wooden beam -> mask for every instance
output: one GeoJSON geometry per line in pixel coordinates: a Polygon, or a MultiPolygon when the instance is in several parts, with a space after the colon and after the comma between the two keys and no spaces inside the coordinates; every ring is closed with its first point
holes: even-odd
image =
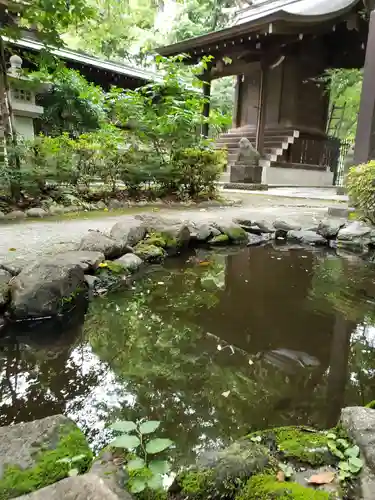
{"type": "Polygon", "coordinates": [[[267,81],[268,72],[269,70],[268,65],[262,62],[261,65],[261,69],[258,100],[257,126],[256,129],[256,142],[255,147],[258,152],[262,155],[263,154],[264,140],[264,134],[266,114],[266,105],[267,101],[266,97],[267,81]]]}
{"type": "MultiPolygon", "coordinates": [[[[210,108],[211,85],[211,81],[207,79],[203,82],[203,91],[204,101],[203,106],[202,113],[204,120],[209,118],[210,108]]],[[[209,134],[209,126],[208,122],[205,120],[202,124],[202,130],[201,130],[203,137],[207,138],[209,134]]]]}
{"type": "Polygon", "coordinates": [[[242,103],[241,102],[243,82],[242,83],[243,75],[241,74],[237,75],[234,96],[233,110],[232,123],[232,128],[236,128],[240,126],[241,112],[242,103]]]}
{"type": "Polygon", "coordinates": [[[355,144],[354,155],[354,164],[356,165],[367,162],[375,157],[375,10],[372,10],[370,17],[369,30],[367,43],[361,95],[355,144]]]}

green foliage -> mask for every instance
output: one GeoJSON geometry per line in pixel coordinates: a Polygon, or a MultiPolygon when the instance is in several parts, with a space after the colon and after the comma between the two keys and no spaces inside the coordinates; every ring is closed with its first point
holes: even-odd
{"type": "Polygon", "coordinates": [[[363,460],[359,457],[360,453],[359,447],[350,443],[348,440],[332,432],[327,432],[328,443],[328,447],[330,451],[335,457],[339,459],[339,472],[338,476],[339,480],[344,482],[350,479],[361,471],[364,464],[363,460]]]}
{"type": "Polygon", "coordinates": [[[156,460],[153,456],[167,450],[173,445],[173,441],[165,438],[154,438],[150,439],[149,435],[155,432],[160,427],[160,421],[151,420],[138,422],[126,421],[116,422],[110,426],[111,429],[121,434],[111,442],[110,447],[123,448],[131,452],[132,458],[127,461],[125,468],[128,472],[130,476],[128,486],[131,492],[135,494],[141,493],[145,490],[154,490],[158,491],[163,489],[163,476],[170,471],[170,463],[166,460],[156,460]],[[151,459],[148,455],[152,455],[151,459]]]}
{"type": "Polygon", "coordinates": [[[350,168],[346,181],[347,189],[351,202],[362,218],[369,221],[373,224],[375,224],[375,161],[370,161],[370,162],[350,168]]]}
{"type": "Polygon", "coordinates": [[[321,491],[316,491],[311,488],[308,488],[296,483],[290,482],[278,482],[274,475],[260,474],[252,477],[248,482],[245,488],[236,496],[236,500],[267,500],[273,498],[280,500],[328,500],[332,497],[329,493],[321,491]]]}
{"type": "Polygon", "coordinates": [[[0,499],[5,500],[23,495],[54,483],[70,475],[71,465],[74,459],[74,465],[78,472],[82,473],[86,472],[90,465],[92,460],[92,453],[89,448],[84,435],[79,429],[74,426],[62,426],[57,445],[55,449],[43,449],[42,445],[35,458],[36,464],[34,467],[27,469],[22,469],[12,465],[6,467],[0,481],[0,499]]]}
{"type": "Polygon", "coordinates": [[[52,71],[50,65],[41,65],[41,69],[37,72],[27,74],[30,79],[44,83],[49,82],[50,86],[47,92],[41,94],[40,103],[44,108],[43,115],[37,121],[40,125],[41,132],[46,135],[58,136],[64,133],[68,133],[70,137],[77,137],[83,133],[93,131],[98,129],[105,118],[104,105],[104,93],[101,88],[90,83],[77,71],[68,69],[59,63],[52,71]]]}

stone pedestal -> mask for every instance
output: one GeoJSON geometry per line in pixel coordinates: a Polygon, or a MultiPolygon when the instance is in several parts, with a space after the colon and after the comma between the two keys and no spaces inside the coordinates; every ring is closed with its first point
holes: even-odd
{"type": "Polygon", "coordinates": [[[230,183],[242,183],[257,184],[261,184],[262,180],[262,173],[263,167],[256,165],[246,165],[238,162],[231,166],[230,179],[230,183]]]}

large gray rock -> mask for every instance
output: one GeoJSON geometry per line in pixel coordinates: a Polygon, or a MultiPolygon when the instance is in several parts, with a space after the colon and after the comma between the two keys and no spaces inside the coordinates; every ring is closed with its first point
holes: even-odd
{"type": "Polygon", "coordinates": [[[139,243],[145,237],[146,233],[146,228],[140,220],[137,220],[132,222],[126,221],[120,221],[115,224],[112,228],[110,232],[110,236],[115,240],[119,241],[125,245],[132,247],[139,243]]]}
{"type": "Polygon", "coordinates": [[[15,210],[6,214],[5,218],[11,220],[22,219],[26,218],[26,214],[23,212],[19,210],[15,210]]]}
{"type": "Polygon", "coordinates": [[[141,260],[149,262],[161,262],[165,258],[166,254],[165,250],[162,247],[151,244],[146,244],[148,243],[141,242],[134,248],[134,252],[136,256],[138,256],[141,260]]]}
{"type": "Polygon", "coordinates": [[[60,205],[51,205],[48,209],[49,214],[52,215],[59,215],[64,213],[64,209],[66,208],[60,205]]]}
{"type": "Polygon", "coordinates": [[[125,484],[128,478],[128,476],[123,467],[121,461],[119,462],[118,458],[109,447],[100,452],[98,457],[94,461],[91,467],[90,472],[101,478],[109,489],[115,493],[120,499],[126,500],[130,497],[125,488],[125,484]]]}
{"type": "Polygon", "coordinates": [[[143,224],[148,234],[159,236],[166,241],[166,249],[171,250],[184,247],[188,245],[190,240],[190,233],[189,224],[188,222],[155,216],[143,216],[143,224]]]}
{"type": "Polygon", "coordinates": [[[129,494],[124,491],[121,497],[111,490],[104,479],[94,474],[85,474],[85,475],[74,477],[64,479],[54,484],[30,494],[19,497],[17,500],[121,500],[131,500],[132,498],[129,494]]]}
{"type": "Polygon", "coordinates": [[[10,283],[11,303],[11,307],[12,315],[18,318],[53,316],[58,314],[66,309],[67,304],[74,302],[77,297],[87,288],[84,278],[84,273],[81,264],[77,263],[73,263],[56,258],[52,258],[40,261],[28,266],[22,270],[20,274],[12,279],[10,283]]]}
{"type": "Polygon", "coordinates": [[[58,253],[57,253],[50,257],[52,259],[58,263],[79,265],[84,272],[94,271],[100,266],[98,265],[106,259],[103,253],[96,251],[74,250],[58,253]]]}
{"type": "Polygon", "coordinates": [[[363,223],[359,221],[354,221],[343,228],[339,230],[337,237],[338,241],[351,241],[361,239],[365,237],[370,235],[372,228],[363,223]]]}
{"type": "Polygon", "coordinates": [[[339,220],[325,219],[320,222],[317,229],[317,233],[327,239],[335,239],[337,236],[341,228],[342,229],[345,225],[346,221],[344,220],[339,220]]]}
{"type": "Polygon", "coordinates": [[[122,241],[118,241],[110,237],[109,237],[98,231],[89,231],[88,234],[83,237],[80,244],[79,249],[80,250],[99,252],[103,254],[106,259],[114,259],[119,257],[128,251],[127,247],[122,241]]]}
{"type": "Polygon", "coordinates": [[[196,223],[192,225],[189,229],[190,229],[191,237],[196,239],[198,242],[202,242],[207,241],[212,235],[213,237],[212,230],[214,229],[209,223],[205,223],[204,222],[200,223],[196,223]]]}
{"type": "Polygon", "coordinates": [[[294,230],[300,230],[301,226],[297,223],[293,221],[286,221],[279,219],[278,219],[273,222],[273,226],[276,230],[280,231],[284,231],[286,232],[294,230]]]}
{"type": "Polygon", "coordinates": [[[246,231],[238,224],[234,222],[223,221],[219,221],[214,224],[223,234],[227,235],[231,242],[237,244],[245,242],[248,243],[248,235],[246,231]]]}
{"type": "Polygon", "coordinates": [[[0,269],[0,307],[2,307],[7,304],[7,303],[9,299],[9,282],[12,278],[12,274],[7,271],[3,269],[0,269]]]}
{"type": "Polygon", "coordinates": [[[116,259],[115,263],[121,265],[124,269],[126,271],[133,273],[139,270],[143,263],[142,259],[138,256],[132,253],[131,253],[124,255],[118,259],[116,259]]]}
{"type": "Polygon", "coordinates": [[[296,241],[302,244],[311,245],[325,245],[329,242],[322,236],[312,231],[306,230],[292,230],[287,232],[287,239],[291,241],[296,241]]]}
{"type": "Polygon", "coordinates": [[[27,217],[32,217],[39,218],[44,217],[49,214],[44,209],[40,208],[30,208],[32,209],[28,209],[26,212],[27,217]]]}
{"type": "Polygon", "coordinates": [[[108,204],[108,208],[111,210],[114,210],[118,209],[123,208],[124,205],[123,204],[121,201],[115,199],[111,199],[108,204]]]}
{"type": "Polygon", "coordinates": [[[361,454],[365,460],[365,464],[363,469],[360,474],[361,496],[362,500],[373,500],[375,497],[375,410],[363,407],[348,407],[341,410],[341,423],[343,427],[348,433],[355,443],[359,446],[361,454]]]}
{"type": "Polygon", "coordinates": [[[71,420],[61,415],[57,415],[38,420],[4,427],[0,427],[0,497],[4,499],[13,498],[25,493],[29,493],[35,489],[43,487],[65,478],[68,474],[68,466],[63,464],[57,467],[51,467],[51,463],[47,459],[46,454],[54,452],[53,461],[83,454],[82,458],[75,464],[80,472],[84,472],[90,463],[92,455],[84,435],[71,420]],[[31,474],[26,477],[20,476],[17,481],[2,481],[7,475],[7,467],[18,468],[24,471],[30,470],[31,474]]]}

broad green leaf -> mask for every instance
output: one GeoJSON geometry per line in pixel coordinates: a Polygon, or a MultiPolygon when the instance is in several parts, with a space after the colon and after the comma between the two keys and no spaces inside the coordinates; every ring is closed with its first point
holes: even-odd
{"type": "Polygon", "coordinates": [[[73,477],[78,475],[79,474],[79,470],[75,468],[70,470],[69,469],[68,475],[69,477],[73,477]]]}
{"type": "Polygon", "coordinates": [[[339,466],[340,470],[347,471],[351,470],[349,468],[349,463],[345,461],[341,461],[339,464],[339,466]]]}
{"type": "Polygon", "coordinates": [[[153,473],[154,474],[166,474],[170,469],[170,465],[167,461],[159,460],[154,460],[149,463],[149,468],[153,473]]]}
{"type": "Polygon", "coordinates": [[[63,458],[62,458],[56,461],[56,463],[63,463],[61,464],[67,463],[67,464],[71,463],[72,459],[71,461],[71,458],[67,457],[63,458]]]}
{"type": "Polygon", "coordinates": [[[156,438],[147,443],[146,448],[147,453],[151,454],[155,454],[163,451],[169,448],[173,445],[173,441],[169,439],[160,438],[156,438]]]}
{"type": "Polygon", "coordinates": [[[163,486],[163,480],[162,475],[156,474],[155,474],[149,479],[147,479],[147,486],[152,490],[158,490],[162,488],[163,486]]]}
{"type": "Polygon", "coordinates": [[[138,493],[143,492],[147,485],[145,481],[145,480],[138,478],[134,478],[131,482],[130,489],[131,493],[138,493]]]}
{"type": "Polygon", "coordinates": [[[124,435],[119,436],[113,440],[110,444],[110,446],[128,449],[131,450],[139,446],[140,442],[139,438],[136,436],[124,434],[124,435]]]}
{"type": "Polygon", "coordinates": [[[354,467],[352,468],[357,468],[359,471],[363,466],[363,460],[359,458],[355,457],[350,457],[348,461],[350,466],[354,467]]]}
{"type": "Polygon", "coordinates": [[[262,441],[262,437],[260,436],[253,436],[252,438],[251,436],[251,441],[256,442],[260,442],[262,441]]]}
{"type": "Polygon", "coordinates": [[[336,434],[332,433],[327,433],[327,435],[326,435],[328,439],[332,439],[335,440],[336,438],[336,434]]]}
{"type": "Polygon", "coordinates": [[[126,467],[128,471],[138,470],[143,468],[144,466],[145,468],[145,461],[141,458],[137,458],[132,460],[131,460],[127,463],[126,467]]]}
{"type": "Polygon", "coordinates": [[[337,439],[336,443],[341,446],[341,447],[345,449],[349,447],[349,442],[344,439],[337,439]]]}
{"type": "Polygon", "coordinates": [[[343,453],[337,447],[335,443],[336,442],[330,441],[328,443],[328,448],[330,449],[331,453],[335,455],[339,458],[343,460],[345,457],[343,453]]]}
{"type": "Polygon", "coordinates": [[[71,462],[74,462],[72,463],[85,459],[86,457],[86,455],[84,454],[80,454],[82,455],[73,456],[75,457],[71,458],[71,462]]]}
{"type": "Polygon", "coordinates": [[[120,422],[116,422],[110,426],[108,427],[112,430],[119,432],[125,433],[129,433],[137,429],[137,427],[135,423],[131,421],[118,421],[120,422]]]}
{"type": "Polygon", "coordinates": [[[141,423],[139,427],[139,432],[140,430],[141,434],[149,434],[155,431],[160,425],[160,421],[150,421],[152,420],[141,423]]]}
{"type": "Polygon", "coordinates": [[[339,481],[344,481],[350,477],[351,477],[351,473],[347,471],[343,470],[340,470],[338,475],[339,481]]]}
{"type": "Polygon", "coordinates": [[[360,451],[358,446],[357,445],[353,445],[355,446],[349,448],[345,450],[344,454],[348,457],[358,457],[360,451]]]}

